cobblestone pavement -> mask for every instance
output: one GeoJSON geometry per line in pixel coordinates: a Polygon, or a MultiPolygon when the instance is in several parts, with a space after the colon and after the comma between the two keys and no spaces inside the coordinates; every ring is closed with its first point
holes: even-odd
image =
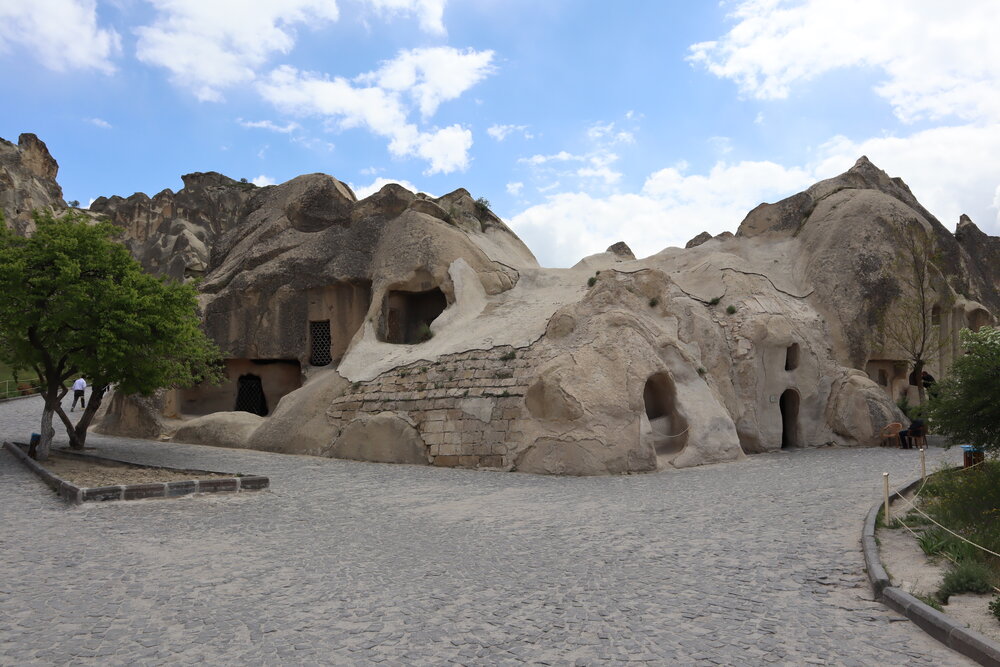
{"type": "MultiPolygon", "coordinates": [[[[141,462],[270,475],[270,492],[66,506],[5,451],[0,457],[0,664],[359,664],[363,663],[566,664],[645,662],[656,664],[717,664],[954,665],[968,662],[871,599],[858,542],[864,513],[879,498],[882,470],[897,484],[914,474],[918,452],[874,449],[824,449],[755,456],[741,463],[626,477],[563,478],[374,464],[92,436],[100,453],[141,462]]],[[[33,398],[0,404],[0,437],[24,439],[36,428],[41,401],[33,398]]],[[[959,453],[933,450],[930,461],[956,461],[959,453]]]]}

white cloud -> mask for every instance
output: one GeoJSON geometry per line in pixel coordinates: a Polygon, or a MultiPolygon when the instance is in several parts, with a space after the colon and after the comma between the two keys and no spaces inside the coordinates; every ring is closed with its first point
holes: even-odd
{"type": "Polygon", "coordinates": [[[251,180],[253,184],[259,187],[267,186],[276,184],[276,181],[267,175],[262,174],[251,180]]]}
{"type": "Polygon", "coordinates": [[[507,125],[495,124],[487,129],[487,134],[498,142],[504,141],[507,137],[516,132],[522,134],[527,139],[533,138],[533,135],[527,132],[528,125],[507,125]]]}
{"type": "Polygon", "coordinates": [[[113,126],[108,122],[100,118],[94,117],[96,118],[89,118],[85,119],[85,121],[97,127],[104,129],[112,129],[113,126]]]}
{"type": "Polygon", "coordinates": [[[840,173],[850,167],[858,156],[867,155],[872,162],[892,176],[902,177],[919,201],[947,227],[953,230],[961,213],[967,213],[986,233],[1000,236],[1000,202],[993,198],[1000,185],[1000,124],[979,126],[936,127],[905,137],[889,136],[856,141],[836,136],[821,147],[819,159],[812,167],[814,174],[824,178],[840,173]]]}
{"type": "Polygon", "coordinates": [[[573,154],[566,151],[560,151],[559,153],[547,155],[536,154],[528,158],[520,158],[518,162],[524,163],[536,166],[545,164],[550,162],[585,161],[587,157],[573,154]]]}
{"type": "Polygon", "coordinates": [[[361,186],[356,186],[349,184],[359,201],[379,191],[387,184],[397,184],[415,193],[420,191],[414,184],[407,180],[379,177],[369,184],[361,186]]]}
{"type": "Polygon", "coordinates": [[[838,68],[864,67],[881,69],[886,78],[874,90],[888,101],[901,120],[936,119],[952,116],[968,120],[996,119],[1000,114],[1000,40],[996,40],[996,28],[1000,23],[1000,4],[994,0],[966,0],[948,3],[925,0],[742,0],[732,14],[737,24],[719,40],[693,44],[689,60],[703,65],[713,74],[736,81],[743,93],[761,99],[786,99],[792,87],[838,68]]]}
{"type": "Polygon", "coordinates": [[[785,166],[771,162],[718,162],[705,174],[691,174],[686,162],[651,173],[639,192],[598,196],[583,191],[550,194],[544,203],[530,207],[512,218],[511,225],[545,265],[569,266],[588,254],[599,252],[617,240],[625,240],[639,256],[650,255],[668,246],[680,246],[702,231],[735,231],[746,214],[761,202],[774,202],[848,170],[862,154],[891,176],[902,178],[920,202],[948,228],[953,230],[961,213],[967,213],[987,234],[1000,235],[1000,125],[937,127],[902,137],[889,136],[856,141],[838,135],[818,148],[815,159],[804,165],[785,166]]]}
{"type": "Polygon", "coordinates": [[[708,139],[707,142],[716,154],[725,155],[733,151],[732,141],[729,137],[719,136],[713,136],[708,139]]]}
{"type": "MultiPolygon", "coordinates": [[[[142,62],[167,68],[175,85],[190,89],[201,101],[220,101],[225,88],[254,81],[259,71],[275,54],[288,54],[295,45],[297,28],[316,28],[339,19],[339,9],[336,0],[148,0],[158,12],[152,24],[137,28],[137,56],[142,62]]],[[[415,49],[412,53],[412,71],[422,80],[406,88],[413,94],[420,96],[421,108],[432,109],[471,76],[468,57],[447,61],[436,49],[415,49]]],[[[417,16],[423,29],[438,34],[445,32],[442,20],[446,0],[363,0],[382,15],[412,14],[417,16]]]]}
{"type": "MultiPolygon", "coordinates": [[[[398,79],[384,77],[386,71],[394,71],[390,62],[377,72],[363,75],[353,82],[341,77],[328,78],[314,73],[301,72],[289,66],[279,67],[256,85],[260,94],[280,109],[291,114],[320,115],[332,121],[341,130],[362,127],[389,140],[389,151],[397,157],[413,156],[422,158],[430,164],[426,174],[447,173],[467,168],[472,140],[472,131],[457,124],[440,129],[422,130],[408,119],[409,111],[401,96],[406,84],[403,75],[398,79]],[[378,85],[356,85],[356,81],[387,82],[391,87],[385,88],[378,85]]],[[[472,86],[478,78],[466,77],[447,90],[418,77],[408,80],[413,86],[430,85],[415,95],[423,109],[437,107],[426,100],[433,98],[439,101],[464,92],[463,86],[472,86]]],[[[468,57],[478,62],[483,62],[467,52],[463,54],[453,53],[454,57],[468,57]]],[[[399,60],[409,62],[413,52],[403,52],[399,60]]]]}
{"type": "Polygon", "coordinates": [[[96,0],[4,0],[0,4],[0,53],[15,53],[36,58],[47,68],[60,72],[79,69],[94,69],[106,73],[114,72],[113,58],[121,52],[121,38],[114,29],[98,27],[96,0]]]}
{"type": "Polygon", "coordinates": [[[506,192],[511,195],[516,197],[520,195],[522,191],[524,186],[523,182],[511,182],[506,184],[506,192]]]}
{"type": "MultiPolygon", "coordinates": [[[[634,135],[630,132],[620,130],[616,131],[614,122],[610,122],[605,124],[598,123],[588,128],[586,135],[591,141],[598,142],[608,145],[613,145],[617,143],[622,143],[629,144],[634,143],[634,135]]],[[[627,113],[625,118],[632,118],[627,113]]]]}
{"type": "Polygon", "coordinates": [[[368,0],[377,11],[390,14],[401,13],[414,14],[418,16],[421,28],[425,31],[437,34],[443,34],[445,30],[443,23],[443,13],[446,0],[368,0]]]}
{"type": "Polygon", "coordinates": [[[159,12],[154,24],[137,28],[137,56],[141,61],[168,69],[175,84],[192,89],[199,100],[218,101],[224,88],[253,80],[257,69],[276,53],[288,53],[295,44],[294,26],[301,24],[313,26],[337,20],[339,14],[336,2],[324,0],[211,0],[150,0],[159,12]]]}
{"type": "Polygon", "coordinates": [[[612,170],[604,165],[599,167],[587,167],[581,168],[576,171],[576,175],[581,178],[588,179],[596,179],[601,181],[607,185],[612,185],[620,181],[622,174],[612,170]]]}
{"type": "Polygon", "coordinates": [[[606,197],[595,197],[586,192],[563,193],[551,195],[545,203],[531,207],[511,219],[510,224],[532,249],[544,265],[570,266],[586,255],[602,251],[616,241],[625,240],[638,256],[649,256],[669,246],[681,246],[703,230],[715,234],[735,228],[751,208],[766,200],[775,201],[808,187],[816,179],[806,170],[795,168],[788,169],[772,162],[742,162],[734,164],[719,162],[706,174],[686,174],[686,164],[659,170],[650,176],[639,193],[612,194],[606,197]]]}
{"type": "Polygon", "coordinates": [[[287,134],[300,129],[299,123],[289,122],[283,125],[275,123],[269,120],[255,121],[247,121],[239,117],[236,122],[244,128],[255,129],[265,129],[275,132],[287,134]]]}
{"type": "Polygon", "coordinates": [[[494,55],[494,51],[461,50],[449,47],[434,47],[402,51],[393,59],[384,63],[377,71],[363,75],[358,80],[363,83],[373,83],[384,90],[406,93],[417,104],[424,118],[432,116],[442,102],[454,99],[495,71],[491,63],[494,55]]]}

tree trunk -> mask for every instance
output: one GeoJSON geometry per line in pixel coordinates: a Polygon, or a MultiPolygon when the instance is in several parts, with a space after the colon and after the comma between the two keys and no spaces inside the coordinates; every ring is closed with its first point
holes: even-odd
{"type": "Polygon", "coordinates": [[[81,419],[80,419],[70,435],[71,448],[76,449],[83,449],[85,445],[88,430],[98,409],[100,408],[108,384],[100,387],[96,387],[92,389],[91,395],[81,419]]]}
{"type": "Polygon", "coordinates": [[[922,373],[925,366],[925,362],[919,358],[914,365],[914,374],[918,390],[919,405],[923,405],[926,401],[926,394],[922,377],[922,373]]]}
{"type": "Polygon", "coordinates": [[[50,389],[44,394],[45,400],[45,404],[42,414],[40,428],[40,439],[36,448],[29,448],[29,456],[40,461],[46,461],[49,457],[50,449],[55,430],[52,424],[52,419],[58,405],[59,401],[57,394],[50,389]]]}

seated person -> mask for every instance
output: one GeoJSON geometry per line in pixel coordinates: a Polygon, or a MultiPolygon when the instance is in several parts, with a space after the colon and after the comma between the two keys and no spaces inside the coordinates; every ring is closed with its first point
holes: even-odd
{"type": "Polygon", "coordinates": [[[908,428],[903,430],[899,433],[901,448],[908,449],[913,447],[913,438],[925,434],[925,424],[923,420],[919,418],[913,420],[908,428]]]}

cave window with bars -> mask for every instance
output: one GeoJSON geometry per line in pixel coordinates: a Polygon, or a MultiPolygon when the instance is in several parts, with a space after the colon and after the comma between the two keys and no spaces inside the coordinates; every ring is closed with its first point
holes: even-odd
{"type": "Polygon", "coordinates": [[[325,366],[330,364],[332,360],[331,351],[331,329],[329,320],[310,321],[310,364],[314,366],[325,366]]]}

